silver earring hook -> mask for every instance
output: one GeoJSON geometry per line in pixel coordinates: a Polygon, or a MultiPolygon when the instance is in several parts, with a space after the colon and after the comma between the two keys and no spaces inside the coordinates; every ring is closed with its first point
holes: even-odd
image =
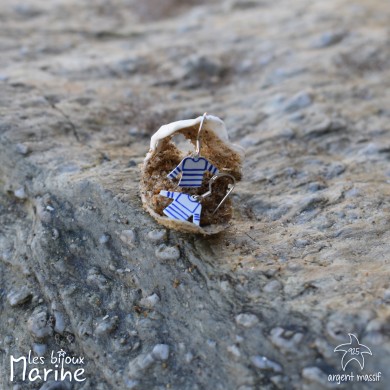
{"type": "Polygon", "coordinates": [[[213,211],[212,215],[214,215],[216,212],[222,205],[233,190],[235,188],[236,182],[235,178],[231,175],[226,173],[222,173],[220,172],[215,175],[210,179],[209,184],[209,190],[205,193],[201,195],[194,195],[195,199],[201,202],[202,200],[211,195],[212,195],[212,186],[213,184],[218,178],[223,177],[229,177],[234,182],[228,186],[229,189],[214,211],[213,211]]]}
{"type": "Polygon", "coordinates": [[[207,112],[205,112],[202,117],[198,131],[196,142],[196,146],[195,157],[199,158],[198,157],[200,156],[201,144],[201,137],[200,137],[203,125],[205,120],[206,120],[207,112]]]}

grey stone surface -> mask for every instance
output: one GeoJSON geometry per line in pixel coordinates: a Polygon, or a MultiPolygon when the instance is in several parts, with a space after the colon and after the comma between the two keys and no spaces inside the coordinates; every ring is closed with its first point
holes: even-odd
{"type": "MultiPolygon", "coordinates": [[[[355,333],[374,353],[365,359],[365,373],[382,372],[383,381],[370,384],[370,389],[387,389],[390,375],[389,307],[390,199],[390,7],[387,0],[208,1],[142,0],[83,2],[72,0],[19,2],[3,0],[0,7],[0,388],[101,390],[124,389],[221,390],[331,388],[326,375],[341,372],[339,354],[333,352],[335,346],[348,341],[348,333],[355,333]],[[200,115],[206,111],[225,120],[231,139],[247,150],[243,179],[234,190],[235,215],[229,230],[210,238],[194,237],[163,229],[142,208],[138,191],[139,165],[148,151],[150,136],[163,124],[200,115]],[[82,383],[9,383],[9,356],[26,356],[30,350],[45,356],[62,349],[71,355],[85,357],[86,382],[82,383]],[[170,346],[167,360],[156,359],[152,352],[156,345],[170,346]]],[[[369,388],[356,382],[348,388],[359,390],[369,388]]]]}

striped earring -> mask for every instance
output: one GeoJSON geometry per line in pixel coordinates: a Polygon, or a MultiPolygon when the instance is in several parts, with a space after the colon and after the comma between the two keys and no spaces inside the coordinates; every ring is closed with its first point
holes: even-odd
{"type": "Polygon", "coordinates": [[[207,113],[204,113],[200,124],[197,136],[196,143],[196,150],[193,156],[186,157],[180,162],[178,166],[173,169],[167,176],[170,180],[176,179],[181,173],[180,181],[177,186],[184,187],[193,187],[197,188],[202,186],[203,179],[205,172],[209,171],[213,175],[219,173],[219,170],[205,158],[200,156],[201,144],[201,134],[203,127],[204,122],[207,120],[207,113]]]}
{"type": "Polygon", "coordinates": [[[164,209],[163,213],[169,218],[181,221],[188,221],[192,215],[193,219],[193,223],[199,226],[200,225],[200,221],[202,206],[202,201],[206,198],[212,195],[212,185],[219,177],[229,177],[233,182],[228,186],[228,190],[223,198],[212,213],[213,216],[222,205],[233,190],[237,181],[235,179],[232,175],[224,173],[218,173],[212,177],[209,182],[209,190],[205,193],[201,195],[190,195],[179,192],[167,191],[163,190],[158,193],[162,196],[173,199],[173,202],[164,209]]]}

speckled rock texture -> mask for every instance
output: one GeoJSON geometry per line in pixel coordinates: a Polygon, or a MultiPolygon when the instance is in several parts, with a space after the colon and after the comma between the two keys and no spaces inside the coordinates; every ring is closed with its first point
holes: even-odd
{"type": "Polygon", "coordinates": [[[348,342],[348,333],[354,333],[374,354],[365,358],[364,373],[382,372],[382,382],[343,384],[347,389],[387,389],[390,379],[390,230],[390,3],[382,0],[181,1],[177,0],[19,1],[0,1],[0,389],[31,389],[250,390],[343,388],[327,381],[328,375],[342,373],[337,345],[348,342]],[[243,179],[234,191],[235,214],[229,230],[207,239],[163,229],[143,210],[139,194],[139,166],[148,150],[151,135],[163,124],[200,115],[206,111],[224,119],[232,141],[247,148],[243,179]],[[9,382],[9,356],[44,355],[61,348],[75,356],[84,356],[87,381],[80,383],[9,382]]]}

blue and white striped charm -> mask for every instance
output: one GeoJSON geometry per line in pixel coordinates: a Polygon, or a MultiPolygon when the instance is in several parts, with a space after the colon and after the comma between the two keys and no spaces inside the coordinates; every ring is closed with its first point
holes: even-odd
{"type": "Polygon", "coordinates": [[[181,161],[179,165],[166,176],[171,179],[175,179],[181,172],[182,176],[178,185],[181,187],[201,187],[205,171],[209,171],[213,176],[220,171],[216,167],[203,157],[186,157],[181,161]]]}
{"type": "Polygon", "coordinates": [[[193,223],[199,226],[200,224],[200,218],[202,206],[196,199],[195,197],[184,193],[176,192],[161,190],[159,195],[170,198],[175,200],[167,207],[162,211],[166,216],[170,218],[182,221],[187,221],[192,215],[193,219],[193,223]]]}

